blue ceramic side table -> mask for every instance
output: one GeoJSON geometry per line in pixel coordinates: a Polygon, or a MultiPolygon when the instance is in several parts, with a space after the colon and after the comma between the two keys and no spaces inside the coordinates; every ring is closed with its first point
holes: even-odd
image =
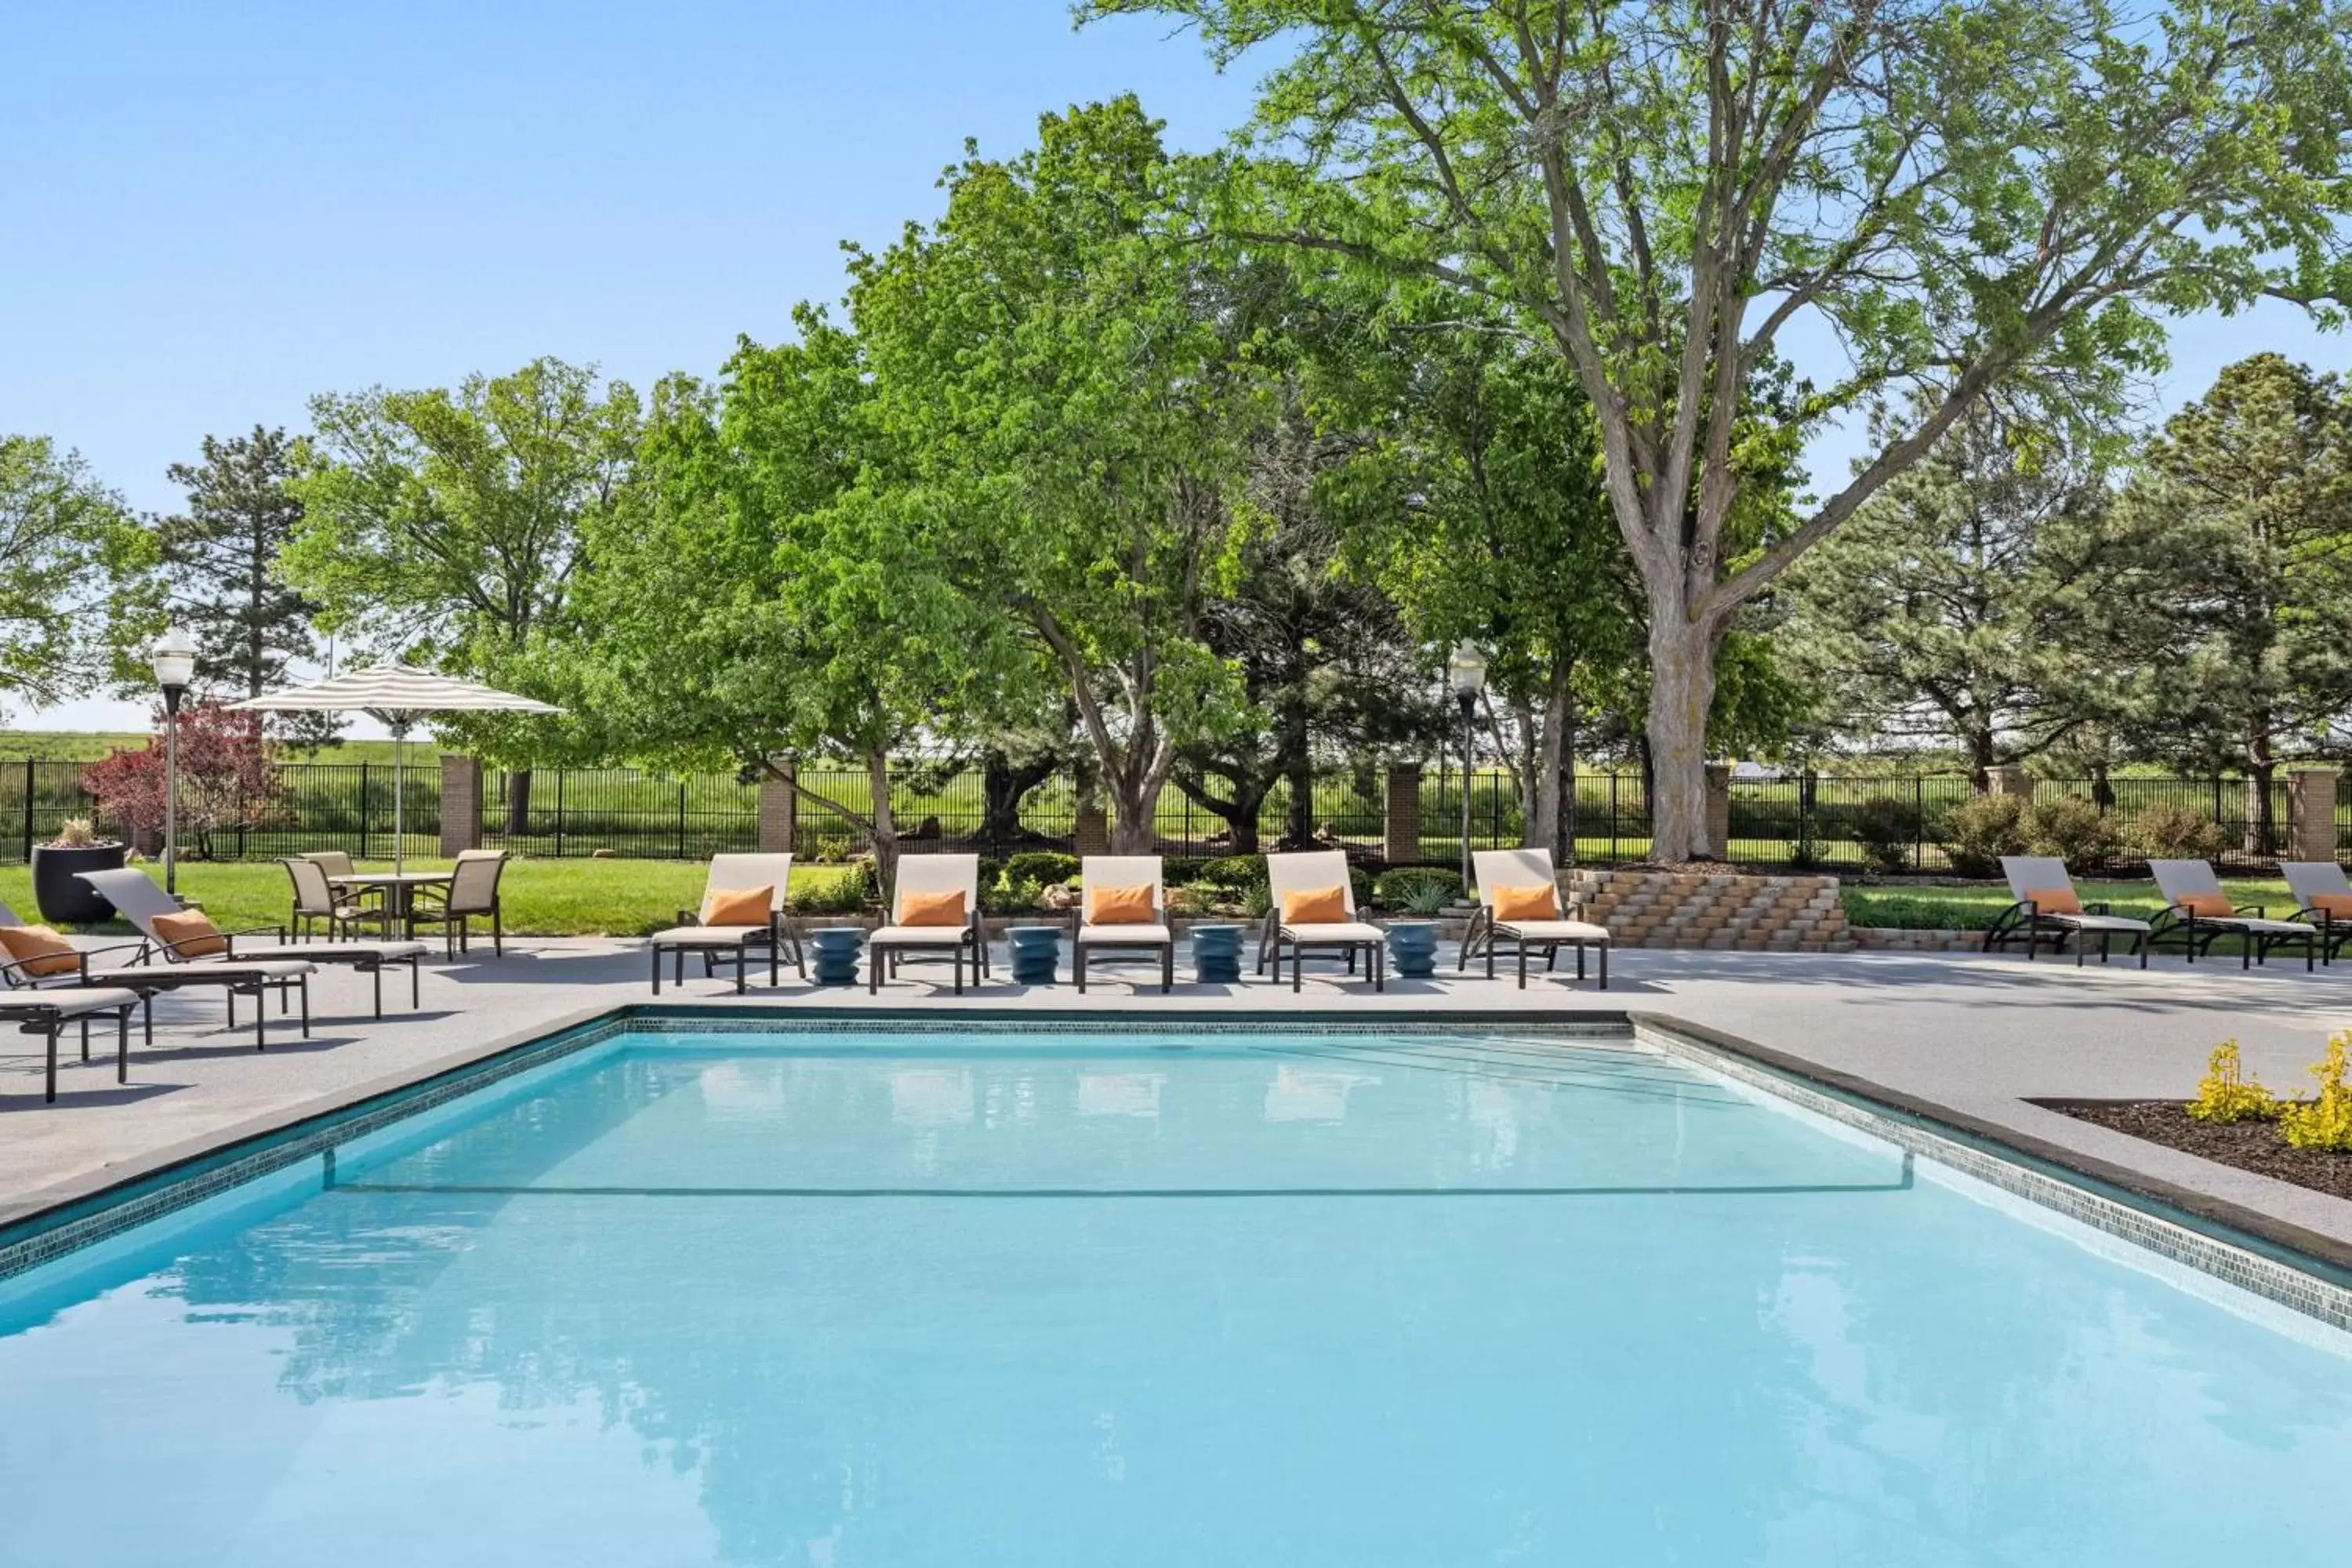
{"type": "Polygon", "coordinates": [[[1434,975],[1440,927],[1436,923],[1425,921],[1393,922],[1385,928],[1392,969],[1400,978],[1429,978],[1434,975]]]}
{"type": "Polygon", "coordinates": [[[1016,984],[1052,984],[1057,979],[1062,926],[1034,925],[1013,927],[1006,931],[1011,952],[1011,979],[1016,984]]]}
{"type": "Polygon", "coordinates": [[[859,958],[866,932],[856,927],[821,928],[805,932],[805,939],[814,961],[814,983],[822,985],[848,985],[856,984],[859,958]]]}
{"type": "Polygon", "coordinates": [[[1245,927],[1234,924],[1195,924],[1190,928],[1196,980],[1202,984],[1239,984],[1242,939],[1245,927]]]}

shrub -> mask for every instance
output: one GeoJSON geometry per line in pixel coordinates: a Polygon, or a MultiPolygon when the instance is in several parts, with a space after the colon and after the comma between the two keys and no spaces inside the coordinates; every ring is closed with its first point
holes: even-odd
{"type": "Polygon", "coordinates": [[[1881,797],[1864,802],[1853,814],[1852,831],[1870,868],[1882,872],[1898,872],[1910,868],[1914,847],[1920,835],[1921,822],[1919,811],[1914,802],[1881,797]]]}
{"type": "Polygon", "coordinates": [[[2222,827],[2207,814],[2185,807],[2158,804],[2145,807],[2132,821],[2126,836],[2130,848],[2151,858],[2216,859],[2227,846],[2222,827]]]}
{"type": "Polygon", "coordinates": [[[2273,1097],[2259,1081],[2243,1077],[2238,1043],[2232,1038],[2217,1047],[2210,1058],[2208,1073],[2199,1082],[2197,1097],[2186,1106],[2188,1115],[2198,1121],[2222,1125],[2273,1119],[2280,1110],[2273,1097]]]}
{"type": "Polygon", "coordinates": [[[2282,1135],[2288,1143],[2297,1148],[2352,1152],[2352,1084],[2347,1084],[2347,1047],[2352,1047],[2352,1030],[2333,1036],[2325,1058],[2308,1070],[2320,1088],[2315,1100],[2282,1103],[2277,1109],[2282,1135]]]}
{"type": "Polygon", "coordinates": [[[1372,880],[1371,900],[1383,908],[1402,910],[1418,914],[1436,914],[1461,895],[1463,883],[1458,872],[1436,867],[1402,867],[1385,871],[1372,880]]]}
{"type": "Polygon", "coordinates": [[[1033,880],[1042,885],[1067,881],[1080,872],[1081,865],[1079,857],[1057,851],[1024,851],[1013,855],[1004,863],[1003,873],[1008,881],[1033,880]]]}
{"type": "Polygon", "coordinates": [[[1201,874],[1206,862],[1201,859],[1171,858],[1163,860],[1163,885],[1170,889],[1188,887],[1202,879],[1201,874]]]}
{"type": "Polygon", "coordinates": [[[1938,826],[1938,839],[1947,852],[1955,873],[1965,878],[1988,878],[1998,874],[2000,857],[2021,853],[2025,849],[2024,802],[2015,795],[1978,795],[1951,806],[1944,815],[1938,826]]]}
{"type": "Polygon", "coordinates": [[[1209,860],[1201,866],[1196,880],[1209,886],[1239,892],[1255,886],[1265,886],[1266,879],[1265,865],[1262,856],[1225,856],[1209,860]]]}
{"type": "Polygon", "coordinates": [[[2032,853],[2059,858],[2071,867],[2086,869],[2102,865],[2115,857],[2121,846],[2115,823],[2090,799],[2074,795],[2056,795],[2036,802],[2024,815],[2021,824],[2032,853]]]}
{"type": "Polygon", "coordinates": [[[824,865],[838,865],[845,863],[850,857],[851,840],[846,835],[829,834],[819,836],[816,841],[815,862],[824,865]]]}
{"type": "Polygon", "coordinates": [[[866,903],[866,878],[856,868],[852,868],[821,879],[807,879],[793,892],[791,903],[794,914],[828,915],[857,913],[866,903]]]}
{"type": "Polygon", "coordinates": [[[1034,879],[1005,877],[982,882],[980,893],[981,906],[983,913],[1003,915],[1028,912],[1037,909],[1044,889],[1043,884],[1034,879]]]}

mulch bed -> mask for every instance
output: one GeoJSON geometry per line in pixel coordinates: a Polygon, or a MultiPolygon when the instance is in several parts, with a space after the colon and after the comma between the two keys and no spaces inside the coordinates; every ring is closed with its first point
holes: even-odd
{"type": "Polygon", "coordinates": [[[2179,1101],[2150,1101],[2093,1103],[2041,1101],[2045,1108],[2202,1157],[2332,1195],[2352,1199],[2352,1152],[2297,1149],[2283,1142],[2275,1123],[2259,1121],[2220,1126],[2192,1120],[2179,1101]]]}

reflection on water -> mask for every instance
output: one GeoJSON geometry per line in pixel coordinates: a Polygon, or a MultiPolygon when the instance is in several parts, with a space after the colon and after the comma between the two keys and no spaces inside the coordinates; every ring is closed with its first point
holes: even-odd
{"type": "Polygon", "coordinates": [[[1897,1185],[1892,1154],[1829,1139],[1644,1057],[1601,1051],[1470,1076],[1438,1068],[1452,1043],[1387,1047],[1380,1068],[1278,1054],[989,1058],[634,1052],[261,1221],[196,1234],[98,1294],[0,1319],[0,1449],[39,1480],[13,1498],[7,1562],[252,1564],[916,1563],[2133,1563],[2322,1562],[2326,1539],[2303,1524],[2352,1449],[2352,1361],[2280,1336],[1933,1185],[1897,1185]]]}

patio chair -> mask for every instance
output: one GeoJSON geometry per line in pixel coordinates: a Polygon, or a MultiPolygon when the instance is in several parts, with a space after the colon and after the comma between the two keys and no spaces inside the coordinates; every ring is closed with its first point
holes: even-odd
{"type": "Polygon", "coordinates": [[[338,940],[345,931],[371,922],[380,925],[388,939],[394,914],[382,888],[366,889],[354,895],[339,894],[330,879],[332,874],[321,859],[300,855],[281,859],[293,886],[289,931],[296,943],[301,942],[323,921],[330,942],[338,940]]]}
{"type": "Polygon", "coordinates": [[[2150,870],[2168,903],[2154,922],[2148,944],[2152,947],[2178,937],[2182,942],[2186,961],[2191,963],[2219,938],[2233,934],[2241,938],[2242,969],[2264,962],[2274,948],[2299,945],[2305,954],[2307,972],[2315,966],[2317,931],[2308,923],[2268,918],[2263,905],[2232,906],[2210,864],[2203,860],[2150,859],[2150,870]]]}
{"type": "Polygon", "coordinates": [[[789,882],[793,856],[789,853],[730,853],[713,856],[707,876],[704,898],[699,910],[679,910],[677,926],[655,933],[650,940],[653,992],[659,995],[664,953],[673,957],[676,984],[683,984],[685,957],[688,952],[701,952],[708,975],[720,959],[731,955],[737,967],[736,991],[743,994],[751,952],[763,948],[770,957],[771,986],[780,984],[780,959],[788,950],[800,974],[806,978],[804,957],[788,913],[789,882]],[[765,895],[753,900],[742,895],[765,895]]]}
{"type": "Polygon", "coordinates": [[[127,1082],[128,1029],[130,1014],[145,1001],[139,993],[122,989],[89,987],[30,996],[0,996],[0,1023],[16,1024],[22,1033],[45,1037],[46,1047],[44,1102],[53,1104],[57,1098],[58,1048],[59,1037],[68,1023],[79,1024],[81,1059],[89,1060],[89,1022],[92,1017],[112,1013],[118,1026],[118,1083],[127,1082]]]}
{"type": "Polygon", "coordinates": [[[2103,964],[2108,961],[2112,941],[2118,936],[2129,936],[2143,970],[2147,964],[2147,942],[2153,930],[2148,922],[2113,915],[2105,902],[2082,903],[2063,861],[2054,857],[2001,857],[2001,863],[2014,902],[1998,917],[1986,934],[1982,950],[1989,952],[2015,942],[2023,942],[2029,960],[2034,958],[2038,945],[2045,940],[2060,952],[2070,935],[2074,939],[2076,967],[2081,965],[2088,938],[2098,936],[2103,964]]]}
{"type": "Polygon", "coordinates": [[[1137,957],[1158,959],[1162,994],[1172,991],[1175,940],[1167,921],[1162,858],[1156,856],[1088,856],[1082,858],[1080,900],[1073,914],[1073,973],[1078,992],[1086,992],[1089,962],[1137,957]]]}
{"type": "Polygon", "coordinates": [[[1269,854],[1265,857],[1272,903],[1262,927],[1256,969],[1262,973],[1271,957],[1276,983],[1279,983],[1284,952],[1290,952],[1294,992],[1303,986],[1303,961],[1311,955],[1344,958],[1349,974],[1354,974],[1360,955],[1376,991],[1384,991],[1385,969],[1383,934],[1378,927],[1358,920],[1350,871],[1344,850],[1269,854]]]}
{"type": "Polygon", "coordinates": [[[355,868],[352,857],[344,850],[316,850],[303,853],[300,858],[317,863],[329,878],[344,878],[353,875],[355,868]]]}
{"type": "MultiPolygon", "coordinates": [[[[383,1016],[382,973],[386,965],[405,966],[411,971],[413,1009],[420,1005],[419,964],[428,947],[421,942],[395,940],[289,943],[283,928],[268,927],[231,933],[203,931],[170,942],[153,923],[158,918],[181,915],[170,896],[141,871],[127,870],[83,874],[152,944],[166,951],[172,962],[186,962],[181,948],[203,953],[209,937],[216,937],[225,944],[218,951],[233,963],[261,963],[281,961],[342,965],[372,978],[374,1017],[383,1016]]],[[[304,1006],[307,1018],[308,994],[304,986],[304,1006]]]]}
{"type": "MultiPolygon", "coordinates": [[[[305,960],[211,960],[201,955],[212,950],[201,943],[161,943],[134,918],[131,923],[141,929],[141,941],[82,951],[73,971],[10,977],[11,983],[43,988],[49,985],[125,989],[139,993],[144,1001],[164,992],[215,986],[224,991],[229,1026],[236,1026],[236,997],[246,994],[255,1000],[257,1050],[266,1047],[266,997],[274,989],[287,1012],[290,996],[299,992],[302,1005],[302,1034],[309,1035],[308,979],[316,967],[305,960]],[[88,961],[98,954],[128,951],[135,956],[127,963],[94,967],[88,961]]],[[[127,869],[79,874],[111,903],[117,893],[143,908],[152,908],[123,879],[140,881],[166,913],[181,913],[167,895],[141,871],[127,869]]],[[[0,924],[20,926],[13,912],[0,905],[0,924]]],[[[152,1044],[152,1010],[143,1028],[147,1043],[152,1044]]],[[[226,956],[233,944],[228,939],[215,936],[226,956]]],[[[263,928],[282,938],[279,928],[263,928]]]]}
{"type": "Polygon", "coordinates": [[[469,951],[470,921],[485,917],[490,923],[496,956],[503,957],[502,916],[499,889],[503,869],[509,857],[503,850],[462,850],[457,857],[451,879],[445,886],[417,886],[407,916],[411,936],[416,924],[438,924],[443,928],[449,958],[469,951]]]}
{"type": "Polygon", "coordinates": [[[1529,952],[1540,952],[1550,973],[1562,945],[1575,948],[1577,979],[1585,979],[1587,947],[1599,950],[1599,988],[1607,989],[1611,936],[1606,928],[1570,918],[1562,904],[1550,851],[1539,847],[1474,851],[1479,905],[1466,930],[1457,962],[1457,970],[1465,969],[1472,956],[1485,952],[1487,979],[1494,979],[1496,952],[1507,942],[1517,952],[1518,988],[1526,989],[1529,952]]]}
{"type": "Polygon", "coordinates": [[[2318,932],[2320,962],[2326,965],[2347,942],[2352,942],[2352,880],[2348,880],[2344,868],[2336,862],[2279,862],[2279,868],[2299,906],[2290,918],[2312,925],[2318,932]]]}
{"type": "Polygon", "coordinates": [[[946,953],[952,959],[954,994],[961,994],[966,955],[971,954],[975,984],[989,972],[978,904],[979,856],[971,854],[902,855],[898,859],[890,922],[876,930],[868,939],[870,992],[878,993],[886,973],[895,978],[900,957],[907,952],[946,953]]]}

